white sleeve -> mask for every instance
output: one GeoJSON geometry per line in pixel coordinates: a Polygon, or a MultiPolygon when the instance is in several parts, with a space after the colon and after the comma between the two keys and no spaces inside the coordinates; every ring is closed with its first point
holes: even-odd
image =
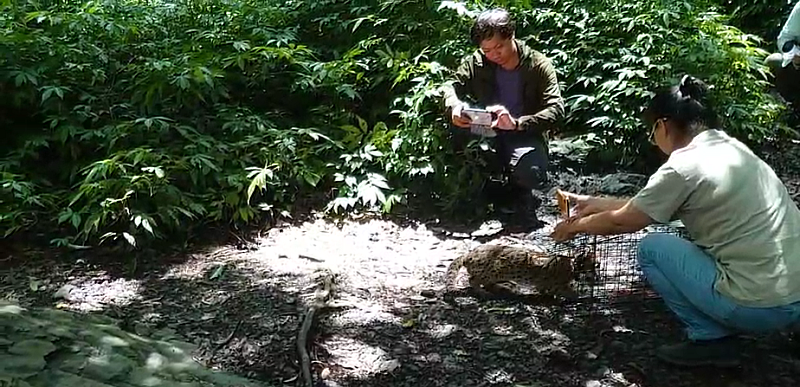
{"type": "Polygon", "coordinates": [[[631,200],[632,205],[639,210],[645,213],[652,219],[660,223],[665,224],[670,222],[674,219],[676,214],[684,204],[690,195],[692,190],[683,176],[674,169],[666,165],[662,165],[649,179],[645,187],[634,196],[631,200]]]}
{"type": "Polygon", "coordinates": [[[782,28],[778,36],[777,41],[778,50],[780,51],[786,42],[800,37],[800,1],[798,1],[793,8],[788,18],[782,28]]]}

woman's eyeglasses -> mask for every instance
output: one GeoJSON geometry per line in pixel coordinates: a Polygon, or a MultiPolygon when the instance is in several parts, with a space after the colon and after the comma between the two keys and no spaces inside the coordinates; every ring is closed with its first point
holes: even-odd
{"type": "Polygon", "coordinates": [[[652,126],[650,132],[648,140],[652,145],[656,145],[655,140],[655,131],[657,127],[658,121],[655,121],[652,126]]]}
{"type": "Polygon", "coordinates": [[[782,47],[782,51],[783,53],[787,53],[791,51],[796,45],[800,45],[800,43],[799,43],[795,41],[792,40],[785,42],[782,47]]]}
{"type": "Polygon", "coordinates": [[[662,118],[658,118],[660,119],[655,120],[652,126],[649,137],[649,142],[653,145],[657,145],[655,139],[655,133],[657,129],[659,121],[665,120],[662,118]]]}

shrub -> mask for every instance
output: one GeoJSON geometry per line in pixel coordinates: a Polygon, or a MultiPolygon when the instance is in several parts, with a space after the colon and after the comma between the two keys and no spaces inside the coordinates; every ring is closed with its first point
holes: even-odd
{"type": "Polygon", "coordinates": [[[714,0],[709,2],[711,6],[717,6],[721,12],[730,15],[730,23],[750,33],[757,35],[765,40],[765,49],[772,50],[776,49],[775,40],[793,7],[796,2],[792,0],[752,0],[748,1],[736,0],[714,0]]]}
{"type": "MultiPolygon", "coordinates": [[[[385,0],[340,1],[198,0],[105,0],[84,2],[3,2],[0,18],[0,94],[0,116],[10,135],[0,149],[0,226],[6,235],[36,227],[59,233],[53,241],[61,245],[89,245],[111,240],[135,246],[190,234],[192,228],[219,221],[239,226],[287,215],[304,198],[323,200],[334,213],[375,209],[389,212],[406,200],[418,198],[452,214],[484,210],[476,195],[488,175],[480,167],[487,145],[476,142],[460,155],[449,146],[447,122],[441,113],[441,90],[459,59],[473,49],[467,38],[471,18],[484,2],[385,0]]],[[[731,133],[755,141],[780,133],[774,121],[782,109],[766,93],[759,39],[726,25],[726,18],[689,2],[549,1],[500,1],[520,18],[519,36],[555,60],[568,104],[565,133],[594,132],[598,160],[629,167],[638,161],[646,133],[637,116],[651,88],[688,71],[711,82],[731,133]]]]}

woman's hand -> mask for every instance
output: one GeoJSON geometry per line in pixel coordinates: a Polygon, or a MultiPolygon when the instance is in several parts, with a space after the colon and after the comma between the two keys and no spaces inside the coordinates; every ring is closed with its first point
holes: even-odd
{"type": "Polygon", "coordinates": [[[559,192],[568,199],[571,204],[574,203],[574,214],[570,214],[570,215],[578,218],[588,216],[606,210],[603,199],[589,196],[576,194],[563,191],[559,192]]]}
{"type": "Polygon", "coordinates": [[[555,226],[553,231],[550,236],[554,240],[557,242],[562,242],[574,238],[577,233],[574,229],[574,224],[578,217],[572,217],[559,223],[555,226]]]}

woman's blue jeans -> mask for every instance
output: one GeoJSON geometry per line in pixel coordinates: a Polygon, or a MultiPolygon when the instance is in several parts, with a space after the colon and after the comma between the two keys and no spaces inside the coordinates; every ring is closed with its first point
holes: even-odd
{"type": "Polygon", "coordinates": [[[686,326],[689,340],[711,340],[739,333],[763,333],[792,328],[800,321],[800,302],[785,306],[766,308],[756,308],[737,305],[734,301],[716,291],[713,286],[717,275],[713,258],[695,244],[674,235],[659,233],[653,233],[645,236],[640,242],[637,253],[639,264],[650,286],[660,295],[667,305],[686,326]]]}

